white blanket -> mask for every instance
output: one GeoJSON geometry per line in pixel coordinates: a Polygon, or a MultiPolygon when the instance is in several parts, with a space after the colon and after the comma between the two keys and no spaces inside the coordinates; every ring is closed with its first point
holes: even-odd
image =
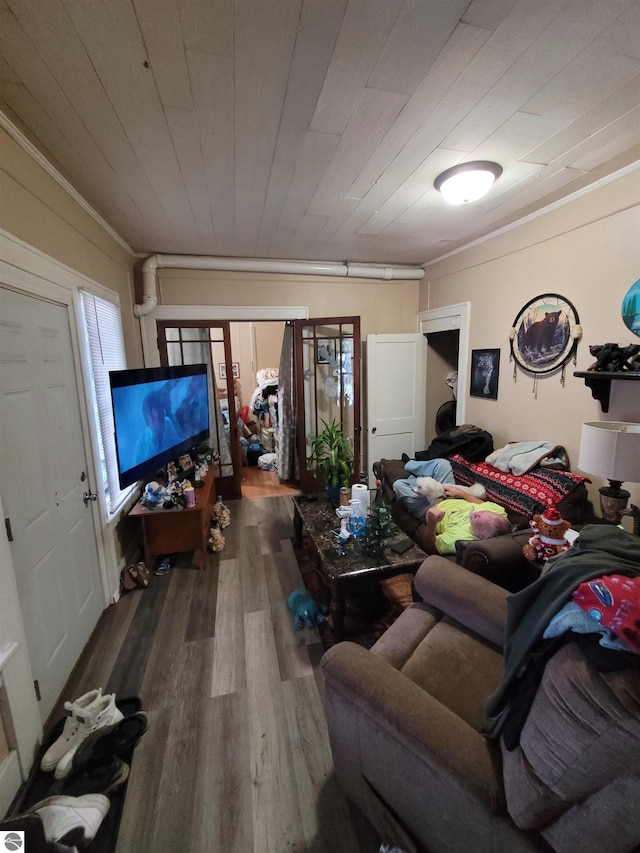
{"type": "Polygon", "coordinates": [[[568,456],[564,447],[543,441],[513,442],[491,453],[485,460],[485,462],[506,473],[512,473],[519,476],[527,473],[537,466],[553,467],[564,470],[569,468],[568,456]]]}

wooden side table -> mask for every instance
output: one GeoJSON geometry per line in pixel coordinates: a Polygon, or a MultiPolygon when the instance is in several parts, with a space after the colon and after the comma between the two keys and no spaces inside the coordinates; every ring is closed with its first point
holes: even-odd
{"type": "Polygon", "coordinates": [[[139,503],[129,513],[129,517],[140,517],[142,526],[145,563],[150,570],[153,558],[159,555],[187,551],[194,551],[194,561],[202,571],[206,564],[207,542],[211,512],[216,500],[215,477],[214,467],[210,466],[203,487],[195,490],[196,503],[194,507],[176,508],[165,510],[161,508],[148,510],[139,503]]]}

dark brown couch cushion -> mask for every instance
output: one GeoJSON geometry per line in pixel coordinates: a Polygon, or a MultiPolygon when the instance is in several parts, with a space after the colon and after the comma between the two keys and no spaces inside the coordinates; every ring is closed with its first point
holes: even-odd
{"type": "Polygon", "coordinates": [[[619,777],[640,774],[640,670],[600,673],[592,668],[576,644],[567,643],[548,662],[529,714],[521,733],[520,746],[511,752],[503,748],[505,794],[509,813],[516,824],[522,829],[543,828],[576,803],[581,802],[619,777]]]}

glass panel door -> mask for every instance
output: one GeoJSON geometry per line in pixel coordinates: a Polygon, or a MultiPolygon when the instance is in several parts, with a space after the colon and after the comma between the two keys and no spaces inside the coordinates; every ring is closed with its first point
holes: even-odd
{"type": "Polygon", "coordinates": [[[298,450],[301,490],[306,493],[322,490],[323,486],[306,468],[306,460],[310,454],[312,441],[324,428],[323,421],[329,424],[334,420],[341,424],[343,430],[352,441],[354,453],[355,482],[361,469],[360,447],[361,427],[360,398],[360,317],[340,317],[295,321],[295,352],[298,422],[298,450]]]}
{"type": "Polygon", "coordinates": [[[241,498],[242,463],[238,427],[238,402],[234,387],[229,323],[225,321],[212,322],[194,321],[158,321],[158,345],[162,365],[174,365],[206,363],[208,367],[210,410],[210,446],[218,452],[219,459],[216,465],[216,490],[224,499],[241,498]],[[217,384],[215,367],[221,364],[225,366],[226,379],[217,384]]]}

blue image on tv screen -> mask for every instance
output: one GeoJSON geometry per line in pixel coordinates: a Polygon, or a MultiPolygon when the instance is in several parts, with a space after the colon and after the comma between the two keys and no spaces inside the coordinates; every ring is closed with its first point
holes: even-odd
{"type": "Polygon", "coordinates": [[[209,430],[209,418],[207,377],[206,372],[190,376],[112,387],[112,397],[119,467],[121,474],[145,465],[150,460],[156,461],[178,446],[185,450],[197,443],[209,430]]]}

